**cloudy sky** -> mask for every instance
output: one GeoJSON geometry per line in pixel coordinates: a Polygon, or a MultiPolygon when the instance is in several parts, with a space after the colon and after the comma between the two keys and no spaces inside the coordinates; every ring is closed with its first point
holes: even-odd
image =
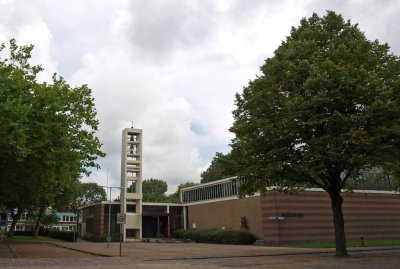
{"type": "Polygon", "coordinates": [[[93,91],[100,124],[99,137],[108,156],[98,161],[103,168],[84,180],[106,185],[108,175],[110,185],[120,186],[120,163],[121,131],[134,121],[134,127],[143,129],[144,137],[143,178],[159,178],[168,182],[170,192],[175,191],[178,184],[188,181],[199,182],[201,172],[205,170],[216,152],[227,152],[232,135],[228,130],[232,123],[231,112],[234,108],[234,95],[259,73],[259,68],[289,34],[291,26],[297,26],[301,18],[308,17],[314,12],[323,15],[326,10],[334,10],[358,25],[369,39],[378,39],[389,44],[395,54],[400,55],[400,1],[394,0],[377,1],[373,0],[314,1],[286,0],[117,0],[110,1],[90,0],[53,1],[49,0],[0,0],[0,42],[6,42],[13,37],[20,45],[35,44],[33,62],[42,64],[45,69],[39,79],[46,80],[55,72],[62,76],[72,85],[88,84],[93,91]]]}

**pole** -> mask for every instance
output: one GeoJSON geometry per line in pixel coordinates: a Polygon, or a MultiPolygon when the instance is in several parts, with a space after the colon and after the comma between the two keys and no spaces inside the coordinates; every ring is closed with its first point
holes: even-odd
{"type": "Polygon", "coordinates": [[[108,213],[108,229],[107,244],[107,248],[109,248],[110,242],[110,234],[111,218],[111,187],[109,187],[109,203],[108,210],[109,208],[108,213]]]}
{"type": "Polygon", "coordinates": [[[119,255],[121,258],[122,254],[122,236],[123,236],[122,232],[123,224],[120,224],[120,242],[119,255]]]}

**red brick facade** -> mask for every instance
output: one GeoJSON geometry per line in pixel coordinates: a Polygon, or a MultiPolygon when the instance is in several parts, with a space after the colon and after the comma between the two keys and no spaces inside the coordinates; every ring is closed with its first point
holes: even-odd
{"type": "MultiPolygon", "coordinates": [[[[320,191],[308,191],[292,195],[288,195],[277,192],[269,192],[261,197],[261,205],[263,228],[263,237],[267,244],[278,244],[292,242],[300,242],[330,240],[334,240],[334,230],[330,203],[330,199],[327,193],[320,191]]],[[[382,193],[343,193],[344,200],[343,207],[345,222],[346,239],[358,239],[362,235],[367,239],[400,238],[400,195],[396,194],[382,193]]]]}
{"type": "MultiPolygon", "coordinates": [[[[190,229],[195,222],[197,228],[224,228],[240,229],[240,216],[246,216],[250,230],[267,244],[272,245],[293,242],[334,240],[334,232],[329,195],[322,191],[307,191],[293,195],[289,195],[273,191],[271,191],[261,196],[238,199],[188,205],[188,225],[190,229]]],[[[400,239],[400,195],[386,192],[367,192],[359,193],[344,193],[344,202],[343,206],[346,234],[347,239],[358,239],[362,235],[367,239],[400,239]]]]}
{"type": "Polygon", "coordinates": [[[240,229],[241,223],[241,217],[245,216],[246,217],[249,230],[259,237],[263,238],[263,232],[260,203],[260,197],[258,196],[242,199],[237,199],[198,204],[188,206],[188,214],[189,218],[188,228],[192,228],[194,223],[197,228],[211,228],[240,229]]]}

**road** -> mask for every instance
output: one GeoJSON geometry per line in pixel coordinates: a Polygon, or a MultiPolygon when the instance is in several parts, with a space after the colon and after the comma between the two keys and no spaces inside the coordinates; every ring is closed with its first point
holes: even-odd
{"type": "Polygon", "coordinates": [[[213,245],[189,243],[130,243],[123,245],[123,256],[119,258],[119,245],[114,243],[108,249],[104,243],[83,243],[56,243],[60,246],[48,243],[20,243],[11,245],[15,257],[4,257],[4,252],[0,246],[0,268],[4,269],[13,268],[77,268],[93,269],[118,268],[183,268],[193,269],[214,268],[272,268],[283,269],[294,268],[298,269],[329,268],[358,269],[372,268],[383,269],[400,268],[400,247],[365,249],[350,249],[350,256],[345,258],[336,258],[331,250],[277,248],[252,246],[213,245]]]}

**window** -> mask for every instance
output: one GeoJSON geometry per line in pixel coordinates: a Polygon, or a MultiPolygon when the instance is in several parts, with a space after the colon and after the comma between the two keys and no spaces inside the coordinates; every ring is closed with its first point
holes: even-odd
{"type": "Polygon", "coordinates": [[[182,198],[183,202],[192,202],[205,200],[216,199],[233,196],[235,196],[238,194],[238,190],[240,186],[240,181],[236,180],[225,181],[216,183],[211,185],[202,186],[192,189],[182,191],[182,198]]]}
{"type": "Polygon", "coordinates": [[[131,141],[137,141],[137,135],[133,134],[129,134],[131,135],[128,135],[128,140],[131,141]]]}
{"type": "Polygon", "coordinates": [[[132,144],[131,144],[127,146],[127,152],[130,154],[137,154],[137,146],[132,144]]]}
{"type": "Polygon", "coordinates": [[[137,177],[137,173],[132,171],[128,171],[127,174],[128,177],[137,177]]]}
{"type": "Polygon", "coordinates": [[[127,159],[129,161],[137,161],[138,159],[138,157],[130,156],[128,156],[127,159]]]}
{"type": "Polygon", "coordinates": [[[136,213],[136,204],[127,204],[126,207],[126,212],[131,213],[136,213]]]}
{"type": "Polygon", "coordinates": [[[136,181],[128,181],[127,193],[136,193],[136,181]]]}
{"type": "Polygon", "coordinates": [[[137,229],[126,229],[126,237],[129,238],[136,238],[137,229]]]}
{"type": "Polygon", "coordinates": [[[62,222],[74,222],[76,221],[76,217],[74,216],[64,216],[66,215],[62,216],[62,222]]]}

